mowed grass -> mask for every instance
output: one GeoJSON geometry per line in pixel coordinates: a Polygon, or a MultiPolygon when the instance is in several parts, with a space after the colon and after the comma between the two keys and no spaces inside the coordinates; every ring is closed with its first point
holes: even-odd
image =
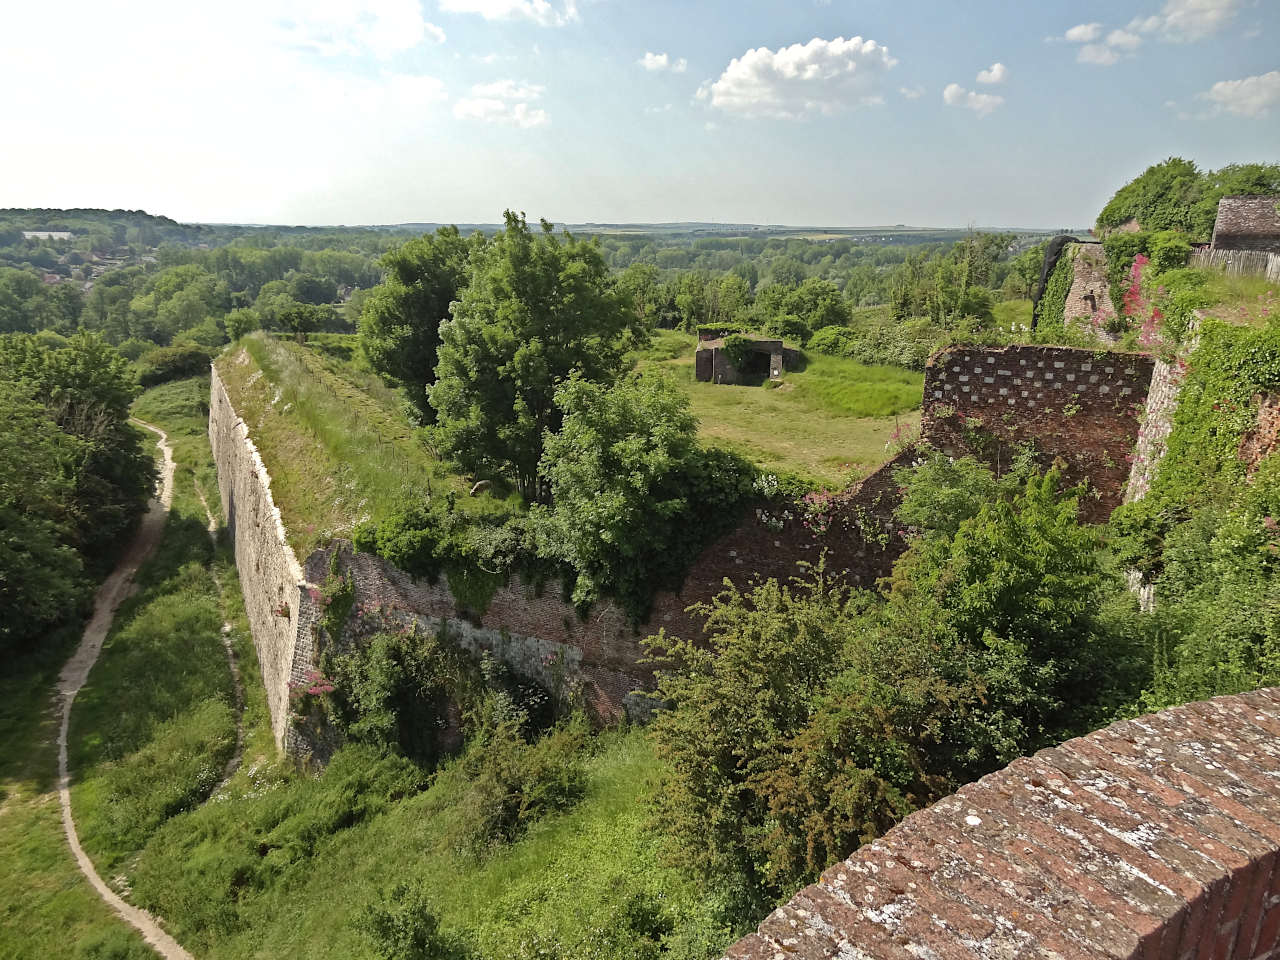
{"type": "Polygon", "coordinates": [[[896,367],[863,365],[855,361],[810,353],[800,369],[785,371],[780,387],[723,385],[695,381],[693,367],[696,342],[693,336],[669,330],[657,331],[650,346],[637,357],[639,368],[667,370],[689,397],[702,441],[731,449],[768,471],[797,474],[816,486],[838,486],[869,473],[892,454],[897,439],[918,431],[923,382],[922,374],[896,367]]]}
{"type": "MultiPolygon", "coordinates": [[[[471,484],[424,445],[422,432],[412,427],[396,395],[346,356],[352,356],[335,334],[311,348],[257,334],[248,336],[218,359],[217,368],[235,408],[247,424],[272,479],[272,491],[294,549],[302,558],[316,545],[350,533],[361,522],[395,513],[412,501],[453,492],[464,497],[471,484]]],[[[496,492],[466,499],[466,509],[473,513],[499,513],[520,509],[517,497],[496,486],[496,492]]]]}

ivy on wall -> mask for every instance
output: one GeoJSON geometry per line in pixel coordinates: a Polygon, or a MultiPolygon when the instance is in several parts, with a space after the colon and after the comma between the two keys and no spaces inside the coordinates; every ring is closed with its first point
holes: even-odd
{"type": "Polygon", "coordinates": [[[1064,315],[1066,301],[1074,279],[1074,260],[1080,248],[1074,245],[1067,248],[1058,260],[1046,283],[1040,306],[1040,316],[1036,333],[1036,339],[1044,342],[1061,342],[1067,335],[1064,315]]]}

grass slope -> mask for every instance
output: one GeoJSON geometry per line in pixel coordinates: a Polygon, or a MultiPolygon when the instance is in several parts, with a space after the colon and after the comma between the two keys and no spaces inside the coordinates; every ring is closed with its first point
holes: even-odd
{"type": "Polygon", "coordinates": [[[653,342],[638,358],[640,369],[666,369],[689,396],[703,441],[732,449],[769,471],[794,473],[817,485],[838,485],[868,473],[885,460],[894,435],[910,434],[918,429],[923,380],[922,374],[896,367],[863,365],[853,360],[810,354],[801,369],[786,372],[779,387],[717,385],[695,381],[693,367],[696,338],[676,331],[657,330],[653,342]]]}
{"type": "MultiPolygon", "coordinates": [[[[336,335],[317,338],[311,348],[254,333],[222,356],[216,364],[236,410],[248,425],[272,479],[273,493],[295,551],[303,558],[316,545],[337,536],[347,536],[363,519],[378,519],[401,508],[411,498],[422,493],[466,495],[470,484],[447,464],[434,456],[404,415],[397,395],[361,367],[352,346],[355,337],[336,335]]],[[[466,500],[468,511],[476,513],[518,510],[517,497],[486,494],[466,500]]]]}

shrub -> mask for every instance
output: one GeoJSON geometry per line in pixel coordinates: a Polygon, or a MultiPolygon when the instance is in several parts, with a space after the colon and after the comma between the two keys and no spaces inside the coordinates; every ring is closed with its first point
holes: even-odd
{"type": "Polygon", "coordinates": [[[139,383],[145,388],[176,380],[207,373],[212,359],[212,353],[205,347],[192,343],[180,343],[170,346],[154,348],[143,354],[136,362],[139,383]]]}
{"type": "Polygon", "coordinates": [[[488,726],[472,742],[460,767],[468,782],[456,804],[457,818],[450,834],[454,848],[464,855],[483,857],[520,837],[542,816],[568,809],[582,797],[587,783],[581,755],[588,736],[588,723],[580,714],[559,725],[531,744],[521,735],[522,716],[504,716],[488,726]]]}
{"type": "Polygon", "coordinates": [[[326,651],[322,658],[323,672],[333,679],[334,720],[351,740],[395,748],[420,765],[431,768],[454,740],[460,740],[460,730],[449,731],[477,697],[479,674],[474,662],[457,646],[437,636],[420,634],[415,628],[392,632],[379,632],[361,642],[356,650],[338,654],[326,651]]]}
{"type": "Polygon", "coordinates": [[[1148,246],[1150,260],[1154,270],[1159,273],[1186,267],[1190,256],[1191,246],[1185,234],[1175,231],[1161,231],[1151,235],[1148,246]]]}
{"type": "Polygon", "coordinates": [[[383,894],[379,901],[367,905],[356,921],[356,927],[372,944],[376,956],[382,960],[464,960],[470,953],[462,944],[439,933],[439,924],[421,887],[402,882],[383,894]]]}

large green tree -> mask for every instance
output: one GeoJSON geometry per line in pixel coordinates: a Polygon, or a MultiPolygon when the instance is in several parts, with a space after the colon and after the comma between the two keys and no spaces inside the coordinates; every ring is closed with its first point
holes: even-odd
{"type": "Polygon", "coordinates": [[[366,298],[358,325],[363,351],[376,371],[403,384],[414,407],[427,419],[434,419],[434,411],[427,399],[427,387],[433,380],[440,340],[439,327],[449,316],[450,307],[467,284],[471,249],[481,241],[467,242],[455,227],[449,226],[410,241],[385,254],[380,261],[386,279],[366,298]]]}
{"type": "Polygon", "coordinates": [[[139,388],[126,360],[97,334],[77,334],[63,347],[50,350],[36,337],[25,335],[0,336],[0,379],[23,384],[33,398],[43,403],[59,429],[78,440],[73,486],[66,499],[72,532],[68,539],[89,561],[104,560],[122,535],[142,511],[155,481],[154,461],[143,446],[143,433],[128,423],[130,405],[139,388]]]}
{"type": "Polygon", "coordinates": [[[522,495],[528,500],[545,500],[547,489],[539,474],[545,432],[560,429],[562,415],[553,398],[557,385],[576,370],[587,381],[612,382],[622,369],[625,346],[623,333],[636,322],[633,306],[612,280],[596,243],[553,234],[552,225],[543,220],[540,235],[530,230],[523,215],[506,211],[505,226],[488,245],[473,253],[473,278],[454,309],[452,319],[441,324],[435,384],[429,390],[429,401],[438,414],[441,437],[458,462],[473,472],[503,473],[514,479],[522,495]]]}
{"type": "Polygon", "coordinates": [[[654,590],[680,587],[688,563],[707,539],[701,534],[712,520],[737,518],[735,507],[746,489],[750,471],[714,451],[702,451],[697,444],[697,423],[686,396],[668,379],[658,376],[633,376],[606,387],[574,375],[559,387],[554,398],[564,417],[562,429],[546,438],[541,471],[550,488],[552,507],[534,509],[539,553],[564,561],[578,573],[572,599],[586,605],[606,593],[615,597],[637,618],[646,614],[654,590]]]}

